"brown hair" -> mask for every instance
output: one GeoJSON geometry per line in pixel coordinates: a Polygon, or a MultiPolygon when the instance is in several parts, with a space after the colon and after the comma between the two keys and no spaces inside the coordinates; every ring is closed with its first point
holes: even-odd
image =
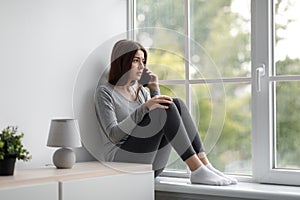
{"type": "Polygon", "coordinates": [[[117,85],[121,86],[126,84],[128,80],[128,73],[127,73],[131,68],[133,59],[135,55],[138,50],[142,50],[144,53],[144,64],[146,64],[147,60],[147,52],[145,48],[139,43],[135,41],[129,40],[124,39],[117,42],[115,44],[112,50],[111,57],[111,64],[108,78],[108,82],[113,85],[117,85]]]}

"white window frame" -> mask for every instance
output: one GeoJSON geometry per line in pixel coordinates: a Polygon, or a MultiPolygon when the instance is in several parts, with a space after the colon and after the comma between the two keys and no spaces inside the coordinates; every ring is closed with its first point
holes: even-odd
{"type": "Polygon", "coordinates": [[[274,76],[274,55],[273,50],[274,46],[273,19],[274,13],[273,0],[252,0],[251,5],[251,19],[252,23],[251,32],[251,44],[252,48],[251,52],[252,62],[252,75],[253,79],[252,90],[252,133],[253,177],[255,181],[265,183],[270,183],[296,185],[300,185],[300,170],[275,169],[275,153],[276,149],[275,142],[275,124],[274,117],[275,113],[273,109],[275,106],[275,90],[274,81],[293,80],[300,80],[298,76],[274,76]],[[260,77],[261,91],[257,91],[259,84],[257,70],[263,63],[265,66],[265,74],[260,77]]]}
{"type": "MultiPolygon", "coordinates": [[[[294,80],[294,79],[288,76],[284,77],[280,76],[280,77],[273,75],[273,66],[274,65],[273,56],[273,0],[251,0],[251,60],[252,78],[238,78],[230,80],[228,82],[242,81],[252,83],[252,161],[253,165],[252,172],[252,178],[242,177],[240,180],[252,181],[264,183],[270,183],[294,185],[300,185],[300,170],[274,169],[275,163],[274,127],[273,115],[274,93],[274,81],[287,80],[294,80]],[[264,73],[258,74],[258,68],[262,66],[265,66],[264,73]]],[[[128,4],[127,11],[128,11],[127,28],[129,33],[127,38],[134,39],[134,34],[135,22],[134,18],[135,8],[135,0],[127,0],[128,4]]],[[[180,171],[176,172],[172,171],[173,172],[165,172],[164,175],[173,176],[187,177],[188,173],[180,171]]],[[[189,35],[189,25],[190,21],[186,14],[185,27],[186,35],[189,35]]],[[[178,82],[183,83],[189,92],[190,81],[183,80],[178,82]]],[[[189,14],[189,0],[185,0],[185,12],[189,14]]],[[[188,50],[185,54],[186,58],[189,58],[189,40],[186,41],[186,46],[188,50]]],[[[190,95],[187,91],[186,97],[188,106],[190,102],[190,95]]],[[[188,69],[189,71],[188,63],[186,63],[187,74],[186,79],[189,80],[188,69]]],[[[163,84],[173,83],[175,81],[170,81],[164,80],[163,84]]],[[[296,80],[300,80],[300,76],[294,76],[295,80],[296,80]]],[[[229,80],[223,79],[221,80],[226,82],[229,80]]]]}

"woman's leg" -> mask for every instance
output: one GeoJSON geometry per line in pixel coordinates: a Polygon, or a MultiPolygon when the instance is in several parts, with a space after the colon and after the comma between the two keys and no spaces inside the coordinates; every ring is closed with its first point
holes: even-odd
{"type": "Polygon", "coordinates": [[[226,175],[217,169],[213,167],[213,166],[209,161],[205,153],[204,152],[200,152],[199,154],[198,152],[198,156],[203,163],[207,168],[215,173],[220,176],[227,179],[232,183],[230,184],[236,184],[238,183],[237,179],[234,178],[226,175]]]}
{"type": "Polygon", "coordinates": [[[182,120],[187,130],[187,132],[189,136],[190,141],[192,142],[193,147],[199,158],[204,165],[208,164],[209,162],[206,156],[204,146],[201,139],[200,138],[197,127],[195,125],[189,111],[186,106],[184,102],[181,99],[175,98],[173,100],[182,118],[182,120]]]}
{"type": "MultiPolygon", "coordinates": [[[[164,150],[167,147],[168,143],[164,137],[162,130],[163,126],[161,125],[161,121],[156,110],[150,114],[147,114],[144,118],[137,126],[124,142],[124,143],[120,145],[114,157],[114,161],[121,162],[128,162],[149,164],[153,164],[153,168],[154,171],[165,167],[161,165],[157,167],[154,164],[155,158],[160,149],[164,150]]],[[[168,159],[169,155],[166,150],[165,153],[164,159],[168,159]]]]}
{"type": "Polygon", "coordinates": [[[165,137],[163,131],[166,115],[164,117],[165,112],[163,113],[157,109],[147,114],[144,118],[133,131],[129,137],[123,143],[118,150],[114,158],[114,161],[121,162],[130,162],[137,163],[152,164],[153,169],[155,173],[155,177],[161,173],[165,167],[168,161],[171,149],[171,146],[169,142],[165,137]]]}
{"type": "MultiPolygon", "coordinates": [[[[143,121],[136,127],[131,135],[120,146],[119,150],[118,150],[114,159],[116,161],[132,162],[149,163],[153,163],[155,158],[158,151],[163,152],[169,152],[163,149],[170,143],[171,144],[184,161],[193,155],[195,155],[195,152],[186,133],[179,114],[177,109],[175,105],[170,105],[169,109],[165,110],[161,109],[156,109],[152,111],[144,117],[143,121]]],[[[157,156],[156,162],[158,162],[162,156],[157,156]]],[[[164,159],[159,162],[164,163],[164,159]]],[[[200,163],[199,159],[195,160],[200,163]]],[[[163,155],[167,153],[161,153],[163,155]]]]}
{"type": "Polygon", "coordinates": [[[202,164],[195,151],[192,145],[176,105],[170,104],[168,109],[165,110],[161,109],[156,109],[150,112],[134,131],[121,146],[115,157],[115,161],[117,161],[147,163],[154,163],[155,157],[158,151],[166,147],[166,145],[162,145],[163,138],[165,137],[168,143],[170,143],[175,150],[186,163],[192,171],[191,181],[194,183],[200,183],[214,185],[228,185],[227,181],[209,170],[202,164]],[[152,126],[152,129],[148,128],[152,126]],[[136,137],[140,135],[140,137],[136,137]]]}
{"type": "Polygon", "coordinates": [[[159,148],[155,156],[153,163],[153,169],[155,169],[155,177],[156,177],[161,174],[161,173],[167,165],[167,163],[169,159],[170,154],[172,146],[171,145],[167,140],[165,137],[163,137],[160,144],[159,148]]]}
{"type": "Polygon", "coordinates": [[[196,127],[186,106],[184,102],[180,99],[174,98],[173,100],[182,118],[182,120],[187,130],[187,132],[192,143],[193,147],[196,152],[198,157],[203,164],[210,170],[219,175],[230,180],[232,184],[236,184],[237,180],[228,176],[227,176],[218,170],[213,167],[210,163],[205,153],[204,147],[199,135],[196,127]]]}
{"type": "Polygon", "coordinates": [[[196,153],[198,154],[205,151],[204,146],[199,136],[199,133],[197,127],[196,127],[194,122],[186,105],[182,100],[178,98],[174,98],[173,101],[175,104],[179,112],[184,125],[189,138],[196,153]]]}

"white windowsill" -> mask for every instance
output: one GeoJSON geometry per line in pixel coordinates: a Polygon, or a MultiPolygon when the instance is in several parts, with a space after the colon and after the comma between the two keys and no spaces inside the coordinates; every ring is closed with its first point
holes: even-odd
{"type": "Polygon", "coordinates": [[[229,197],[257,199],[288,200],[293,200],[300,199],[300,187],[294,186],[273,185],[267,184],[252,183],[244,182],[240,182],[236,185],[224,186],[214,186],[195,184],[190,184],[189,179],[185,178],[163,177],[157,177],[155,181],[155,190],[158,191],[172,192],[181,193],[192,194],[207,195],[229,197]]]}

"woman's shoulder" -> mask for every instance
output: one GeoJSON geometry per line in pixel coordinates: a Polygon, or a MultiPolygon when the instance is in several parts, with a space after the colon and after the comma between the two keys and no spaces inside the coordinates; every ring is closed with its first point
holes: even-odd
{"type": "Polygon", "coordinates": [[[98,90],[105,91],[112,91],[113,90],[113,86],[111,84],[107,83],[101,83],[103,84],[98,84],[96,89],[98,90]]]}
{"type": "Polygon", "coordinates": [[[100,95],[104,95],[103,94],[111,96],[113,90],[113,86],[112,85],[108,83],[103,83],[105,84],[98,84],[96,90],[96,94],[100,95]]]}

